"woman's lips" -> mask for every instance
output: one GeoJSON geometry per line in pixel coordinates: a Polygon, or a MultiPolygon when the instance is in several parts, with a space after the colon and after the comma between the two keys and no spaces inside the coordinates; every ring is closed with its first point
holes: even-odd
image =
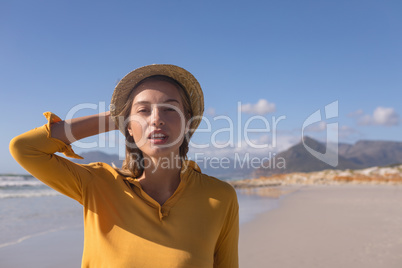
{"type": "Polygon", "coordinates": [[[153,131],[148,137],[151,143],[156,145],[165,144],[167,142],[168,136],[164,133],[160,131],[153,131]]]}

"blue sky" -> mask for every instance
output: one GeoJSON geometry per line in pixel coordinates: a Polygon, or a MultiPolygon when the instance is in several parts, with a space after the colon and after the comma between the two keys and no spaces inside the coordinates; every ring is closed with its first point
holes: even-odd
{"type": "MultiPolygon", "coordinates": [[[[260,144],[273,142],[272,126],[275,118],[285,118],[277,124],[275,151],[280,151],[300,141],[302,125],[310,115],[329,104],[338,101],[337,116],[326,123],[337,122],[340,142],[353,143],[360,139],[401,141],[402,37],[402,3],[398,1],[133,1],[2,1],[0,3],[0,90],[2,129],[0,133],[0,172],[24,172],[8,153],[8,143],[14,136],[45,123],[42,112],[51,111],[64,118],[79,106],[77,116],[94,113],[108,105],[115,85],[125,74],[138,67],[154,63],[170,63],[186,68],[196,76],[203,88],[205,97],[206,118],[215,132],[214,141],[226,144],[230,136],[228,132],[216,133],[218,129],[229,128],[229,123],[216,116],[227,116],[232,119],[234,128],[243,130],[248,119],[254,116],[251,128],[261,128],[264,116],[272,129],[266,133],[254,133],[249,136],[260,144]],[[243,119],[239,124],[239,113],[243,119]]],[[[98,143],[103,151],[114,153],[118,151],[114,134],[88,139],[98,143]]],[[[250,152],[263,155],[265,151],[257,152],[243,145],[239,147],[209,148],[208,152],[219,156],[230,155],[235,151],[250,152]]],[[[324,141],[326,137],[325,120],[310,126],[306,133],[310,136],[324,141]]],[[[211,133],[199,132],[194,135],[194,143],[211,143],[211,133]]],[[[236,130],[233,137],[237,141],[243,141],[244,137],[239,138],[236,130]]],[[[94,149],[77,147],[77,152],[94,149]]],[[[208,126],[204,121],[201,128],[208,126]]]]}

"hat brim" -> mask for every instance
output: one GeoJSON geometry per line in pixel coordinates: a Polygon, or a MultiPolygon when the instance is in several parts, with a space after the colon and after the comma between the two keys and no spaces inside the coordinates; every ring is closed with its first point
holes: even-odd
{"type": "Polygon", "coordinates": [[[121,113],[134,87],[145,78],[156,75],[163,75],[172,78],[182,85],[182,86],[187,93],[190,99],[192,115],[190,127],[192,134],[200,124],[204,110],[204,99],[202,90],[200,85],[194,76],[186,70],[178,66],[167,64],[154,64],[150,65],[144,66],[129,72],[116,86],[111,99],[110,110],[111,116],[119,130],[125,135],[125,126],[118,121],[121,119],[121,113]]]}

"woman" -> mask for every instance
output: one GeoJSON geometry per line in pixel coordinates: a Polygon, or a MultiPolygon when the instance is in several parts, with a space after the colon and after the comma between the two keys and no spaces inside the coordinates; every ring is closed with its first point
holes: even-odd
{"type": "Polygon", "coordinates": [[[62,121],[52,113],[44,113],[48,120],[47,124],[16,137],[10,142],[10,150],[14,158],[31,174],[51,187],[81,203],[84,209],[84,248],[81,267],[238,267],[238,205],[235,190],[226,183],[202,173],[194,162],[186,160],[189,139],[199,124],[203,113],[203,93],[197,81],[188,71],[173,65],[148,65],[135,70],[124,77],[116,87],[112,98],[111,112],[62,121]],[[71,157],[79,157],[72,150],[70,145],[73,141],[118,128],[126,137],[126,158],[121,169],[114,168],[105,163],[76,164],[53,153],[60,152],[71,157]]]}

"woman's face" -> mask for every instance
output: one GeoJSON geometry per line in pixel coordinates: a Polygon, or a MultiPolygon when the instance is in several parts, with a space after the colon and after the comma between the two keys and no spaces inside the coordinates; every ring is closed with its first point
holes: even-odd
{"type": "Polygon", "coordinates": [[[160,158],[158,157],[170,156],[172,152],[175,156],[179,155],[179,148],[183,141],[187,122],[184,112],[182,100],[178,90],[175,85],[164,81],[145,81],[135,91],[128,124],[128,130],[138,147],[145,156],[160,158]]]}

